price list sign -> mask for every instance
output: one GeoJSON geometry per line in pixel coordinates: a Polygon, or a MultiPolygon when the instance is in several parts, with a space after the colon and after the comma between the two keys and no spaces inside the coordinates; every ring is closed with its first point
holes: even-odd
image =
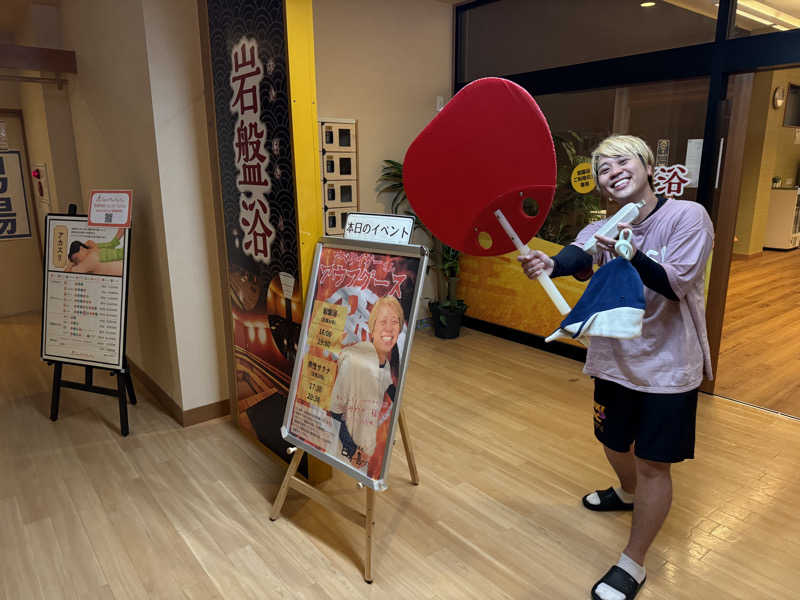
{"type": "Polygon", "coordinates": [[[46,219],[47,240],[45,261],[42,339],[42,359],[121,370],[123,361],[128,262],[129,258],[128,229],[108,227],[90,227],[86,216],[48,215],[46,219]]]}

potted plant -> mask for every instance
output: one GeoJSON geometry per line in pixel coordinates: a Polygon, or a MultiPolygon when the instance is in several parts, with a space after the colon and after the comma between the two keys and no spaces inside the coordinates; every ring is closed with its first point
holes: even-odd
{"type": "Polygon", "coordinates": [[[581,135],[574,131],[567,131],[562,133],[553,133],[553,139],[557,161],[556,189],[552,205],[547,218],[537,236],[543,239],[561,245],[569,244],[586,224],[601,217],[604,208],[598,189],[586,194],[578,193],[571,185],[571,177],[573,169],[578,164],[590,161],[591,151],[604,136],[600,134],[581,135]]]}
{"type": "Polygon", "coordinates": [[[459,271],[459,251],[444,244],[420,221],[409,203],[403,186],[402,163],[392,160],[384,160],[380,176],[377,180],[376,192],[381,193],[392,194],[389,206],[392,213],[414,217],[414,228],[422,231],[430,239],[430,262],[436,274],[436,299],[429,302],[429,309],[433,318],[435,336],[443,338],[453,338],[458,336],[463,316],[468,307],[463,300],[455,297],[459,271]]]}

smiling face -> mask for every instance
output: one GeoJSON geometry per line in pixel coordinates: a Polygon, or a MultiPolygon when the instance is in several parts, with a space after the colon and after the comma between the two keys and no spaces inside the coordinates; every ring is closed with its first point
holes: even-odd
{"type": "Polygon", "coordinates": [[[634,201],[639,201],[650,189],[648,177],[652,175],[652,167],[646,167],[641,159],[637,156],[626,155],[622,156],[604,156],[600,155],[597,170],[597,183],[602,192],[621,205],[634,201]]]}
{"type": "Polygon", "coordinates": [[[392,349],[396,343],[402,326],[401,321],[398,315],[391,305],[387,304],[380,304],[375,307],[376,314],[375,315],[374,325],[371,331],[373,344],[382,364],[389,358],[392,349]]]}

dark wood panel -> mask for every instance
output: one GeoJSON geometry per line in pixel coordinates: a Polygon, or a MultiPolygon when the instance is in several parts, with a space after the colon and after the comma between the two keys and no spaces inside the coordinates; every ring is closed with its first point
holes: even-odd
{"type": "Polygon", "coordinates": [[[57,73],[77,73],[77,64],[75,51],[34,47],[0,43],[0,68],[23,69],[57,73]]]}

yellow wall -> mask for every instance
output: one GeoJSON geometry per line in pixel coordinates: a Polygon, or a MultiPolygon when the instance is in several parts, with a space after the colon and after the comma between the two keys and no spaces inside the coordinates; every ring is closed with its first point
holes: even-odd
{"type": "Polygon", "coordinates": [[[311,0],[286,0],[286,21],[292,118],[292,136],[296,190],[298,238],[300,242],[301,264],[300,274],[304,297],[307,290],[315,246],[323,232],[320,208],[321,198],[319,147],[319,135],[317,129],[317,116],[313,13],[311,0]]]}
{"type": "MultiPolygon", "coordinates": [[[[539,336],[548,336],[556,329],[563,318],[543,290],[539,282],[526,279],[517,260],[517,251],[509,254],[495,257],[475,257],[462,255],[460,261],[461,272],[458,293],[469,307],[467,313],[471,317],[539,336]]],[[[574,306],[586,288],[587,283],[582,283],[571,277],[561,277],[553,281],[570,306],[574,306]]],[[[534,250],[541,250],[549,255],[556,255],[563,246],[534,237],[527,245],[534,250]]],[[[568,342],[579,346],[578,342],[568,342]]]]}
{"type": "Polygon", "coordinates": [[[783,127],[784,108],[775,109],[772,104],[773,90],[779,86],[786,88],[788,82],[800,84],[800,68],[787,70],[759,72],[755,74],[746,137],[736,230],[735,254],[750,255],[761,252],[769,207],[772,176],[795,179],[800,160],[800,145],[794,145],[794,128],[783,127]]]}
{"type": "MultiPolygon", "coordinates": [[[[777,134],[776,155],[773,175],[781,176],[785,183],[788,178],[792,180],[790,185],[798,185],[797,172],[800,165],[800,144],[795,143],[795,134],[796,128],[782,126],[785,109],[785,104],[784,107],[776,111],[777,123],[776,122],[777,134]]],[[[773,79],[773,88],[780,86],[787,92],[789,84],[800,85],[800,68],[775,71],[773,79]]]]}

